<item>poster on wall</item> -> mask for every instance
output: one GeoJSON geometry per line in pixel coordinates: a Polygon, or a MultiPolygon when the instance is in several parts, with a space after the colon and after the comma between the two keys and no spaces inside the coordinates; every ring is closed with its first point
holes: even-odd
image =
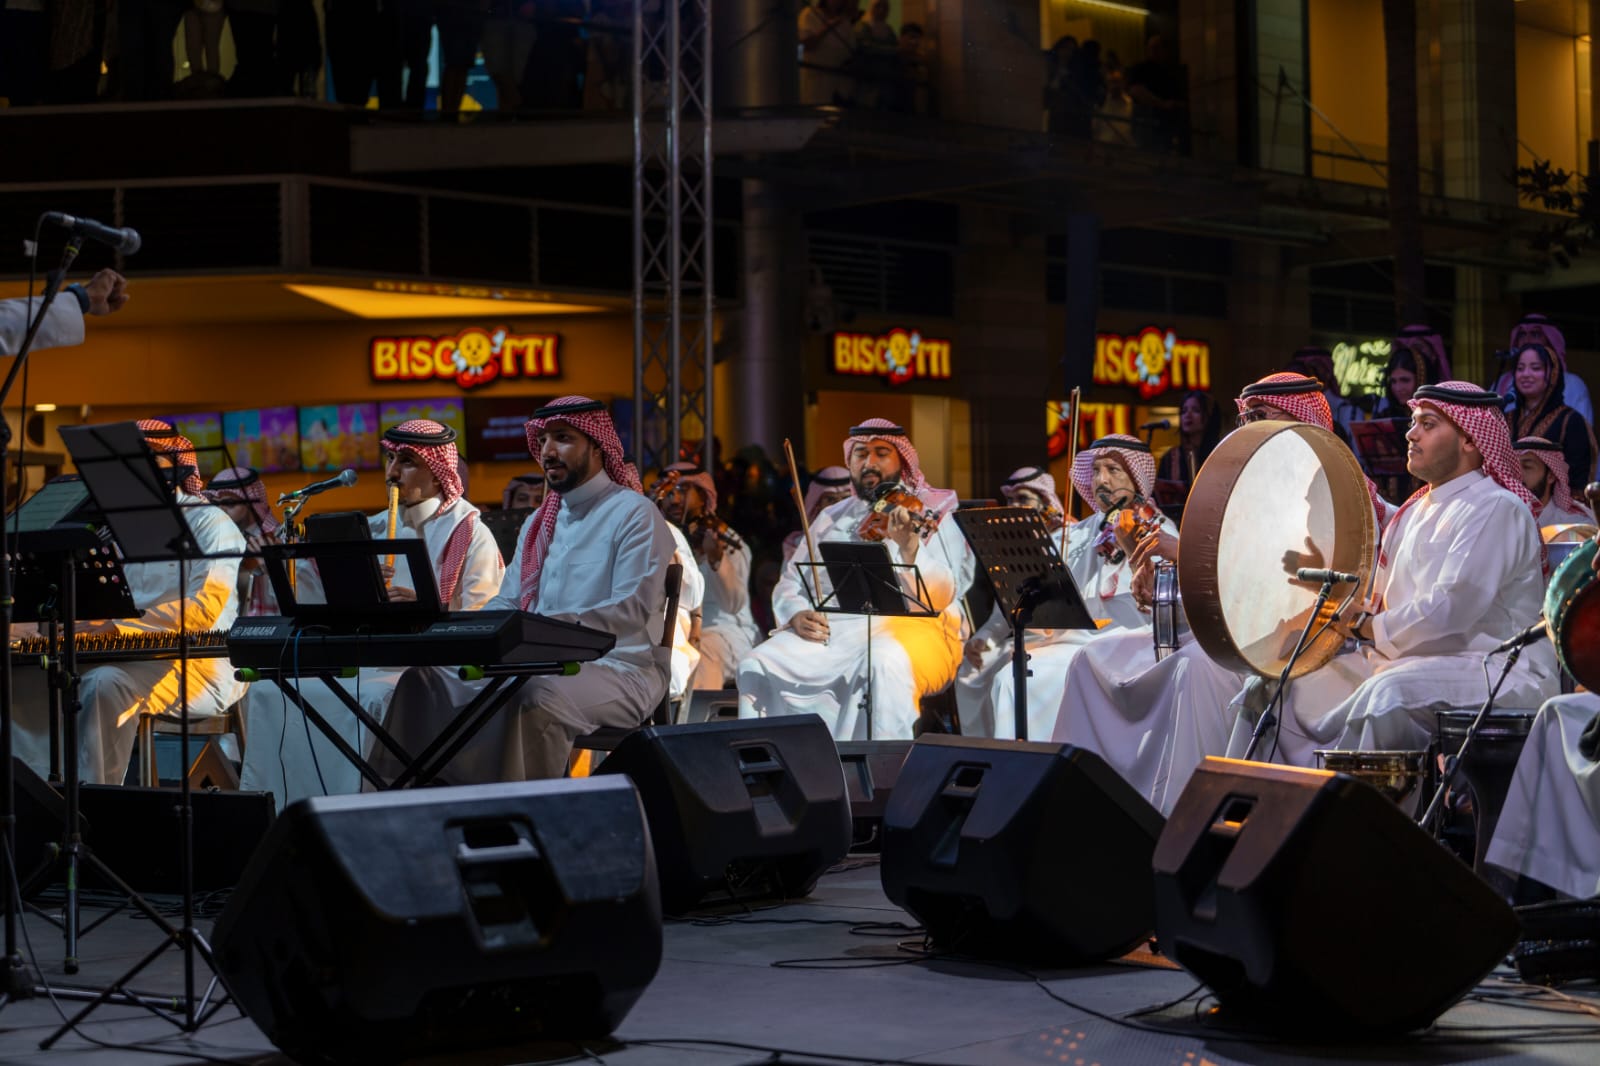
{"type": "Polygon", "coordinates": [[[294,406],[279,406],[222,413],[222,436],[235,464],[266,473],[299,470],[301,464],[299,426],[297,410],[294,406]]]}
{"type": "Polygon", "coordinates": [[[378,412],[376,403],[354,403],[348,404],[299,407],[300,448],[302,468],[308,472],[337,471],[345,468],[376,469],[380,466],[378,451],[378,412]]]}
{"type": "Polygon", "coordinates": [[[208,412],[155,416],[160,420],[172,424],[177,432],[189,440],[194,446],[200,476],[206,480],[223,468],[227,461],[223,447],[224,438],[220,413],[208,412]]]}
{"type": "Polygon", "coordinates": [[[444,398],[382,401],[379,406],[379,435],[409,420],[424,419],[435,421],[456,430],[458,452],[464,459],[470,455],[465,438],[465,424],[462,398],[444,398]]]}
{"type": "Polygon", "coordinates": [[[464,442],[474,461],[532,461],[524,426],[535,410],[552,400],[555,396],[517,396],[513,397],[467,397],[464,402],[464,442]]]}

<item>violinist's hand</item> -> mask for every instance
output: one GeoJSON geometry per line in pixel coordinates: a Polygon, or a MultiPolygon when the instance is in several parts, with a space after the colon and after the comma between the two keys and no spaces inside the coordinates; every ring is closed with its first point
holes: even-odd
{"type": "Polygon", "coordinates": [[[387,591],[387,601],[392,602],[416,602],[417,595],[414,589],[401,586],[390,586],[387,591]]]}
{"type": "Polygon", "coordinates": [[[719,567],[723,557],[723,548],[721,540],[713,529],[706,527],[703,532],[697,545],[699,553],[712,568],[719,567]]]}
{"type": "Polygon", "coordinates": [[[914,527],[912,516],[908,510],[902,507],[896,507],[890,512],[887,535],[900,549],[901,561],[908,564],[914,563],[921,543],[920,539],[914,527]]]}
{"type": "Polygon", "coordinates": [[[1158,556],[1169,561],[1176,561],[1178,556],[1179,542],[1177,537],[1163,530],[1150,534],[1140,541],[1129,556],[1129,564],[1136,571],[1153,561],[1154,557],[1158,556]]]}
{"type": "Polygon", "coordinates": [[[982,637],[973,637],[968,640],[964,648],[964,659],[966,663],[975,669],[981,668],[983,656],[995,646],[990,641],[982,637]]]}
{"type": "Polygon", "coordinates": [[[395,570],[392,564],[380,563],[379,566],[380,574],[386,586],[392,582],[395,574],[395,570]]]}
{"type": "Polygon", "coordinates": [[[1152,608],[1154,596],[1154,579],[1155,569],[1153,559],[1146,557],[1143,562],[1134,567],[1130,591],[1138,608],[1142,612],[1148,613],[1152,608]]]}
{"type": "Polygon", "coordinates": [[[826,644],[829,638],[829,626],[827,617],[824,613],[808,610],[801,610],[790,619],[789,626],[801,638],[813,642],[826,644]]]}

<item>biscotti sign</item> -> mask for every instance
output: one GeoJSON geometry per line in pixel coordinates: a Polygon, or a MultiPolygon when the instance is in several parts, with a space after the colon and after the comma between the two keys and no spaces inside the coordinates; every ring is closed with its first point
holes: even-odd
{"type": "Polygon", "coordinates": [[[1095,384],[1129,386],[1137,389],[1142,399],[1149,399],[1171,389],[1210,391],[1209,346],[1204,340],[1180,339],[1174,331],[1148,326],[1135,335],[1097,333],[1092,379],[1095,384]]]}
{"type": "Polygon", "coordinates": [[[844,375],[884,377],[891,385],[902,385],[914,379],[945,380],[951,378],[951,345],[949,341],[924,337],[918,331],[895,328],[881,335],[839,332],[833,334],[833,372],[844,375]]]}
{"type": "Polygon", "coordinates": [[[472,327],[451,335],[427,336],[375,337],[369,343],[370,374],[374,382],[407,382],[452,381],[463,390],[481,387],[499,379],[555,378],[560,376],[560,337],[556,334],[516,334],[505,328],[487,329],[472,327]]]}

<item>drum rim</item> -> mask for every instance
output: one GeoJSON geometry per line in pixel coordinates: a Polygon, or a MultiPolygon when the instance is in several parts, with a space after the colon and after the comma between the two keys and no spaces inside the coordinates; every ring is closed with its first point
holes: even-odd
{"type": "MultiPolygon", "coordinates": [[[[1359,530],[1361,542],[1354,571],[1361,575],[1363,592],[1370,584],[1376,558],[1376,524],[1368,495],[1366,478],[1352,452],[1334,433],[1310,422],[1258,421],[1241,427],[1224,437],[1195,477],[1179,536],[1181,548],[1178,564],[1179,591],[1185,603],[1192,635],[1213,660],[1236,671],[1276,679],[1282,673],[1283,661],[1251,658],[1239,647],[1225,614],[1218,587],[1218,567],[1222,522],[1231,496],[1251,457],[1281,432],[1302,436],[1322,461],[1326,477],[1368,505],[1357,508],[1335,508],[1335,533],[1352,523],[1359,530]],[[1241,449],[1245,454],[1236,462],[1232,453],[1241,449]],[[1220,510],[1208,504],[1220,499],[1220,510]]],[[[1299,678],[1324,666],[1343,648],[1344,637],[1330,627],[1311,643],[1295,663],[1290,679],[1299,678]]]]}

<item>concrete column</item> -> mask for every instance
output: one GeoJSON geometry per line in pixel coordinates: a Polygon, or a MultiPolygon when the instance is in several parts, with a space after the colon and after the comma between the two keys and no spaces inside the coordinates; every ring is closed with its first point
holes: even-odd
{"type": "Polygon", "coordinates": [[[1497,369],[1493,363],[1493,353],[1504,347],[1517,316],[1510,307],[1504,289],[1504,276],[1497,272],[1475,267],[1457,267],[1455,271],[1455,299],[1450,354],[1455,378],[1493,386],[1488,376],[1497,369]]]}
{"type": "MultiPolygon", "coordinates": [[[[1515,17],[1512,6],[1497,0],[1438,0],[1438,21],[1442,187],[1446,196],[1511,206],[1516,205],[1516,190],[1506,177],[1514,171],[1516,160],[1517,105],[1515,67],[1515,17]]],[[[1419,39],[1426,40],[1428,32],[1419,28],[1419,39]]]]}
{"type": "Polygon", "coordinates": [[[1063,388],[1057,353],[1048,350],[1048,315],[1061,313],[1039,298],[1046,261],[1044,237],[1003,211],[964,207],[961,218],[961,241],[957,272],[957,312],[963,349],[961,376],[971,384],[966,391],[972,410],[971,468],[974,494],[991,496],[1005,476],[1021,465],[1045,463],[1045,399],[1060,397],[1063,388]]]}
{"type": "Polygon", "coordinates": [[[929,4],[928,27],[937,38],[937,84],[940,116],[950,119],[1037,131],[1042,129],[1045,64],[1037,0],[941,1],[929,4]]]}
{"type": "Polygon", "coordinates": [[[1234,274],[1228,295],[1234,324],[1231,353],[1215,353],[1212,375],[1213,392],[1221,402],[1230,399],[1239,389],[1266,374],[1283,368],[1296,349],[1310,342],[1308,271],[1303,268],[1291,271],[1285,266],[1285,250],[1279,246],[1237,241],[1233,245],[1234,274]]]}

